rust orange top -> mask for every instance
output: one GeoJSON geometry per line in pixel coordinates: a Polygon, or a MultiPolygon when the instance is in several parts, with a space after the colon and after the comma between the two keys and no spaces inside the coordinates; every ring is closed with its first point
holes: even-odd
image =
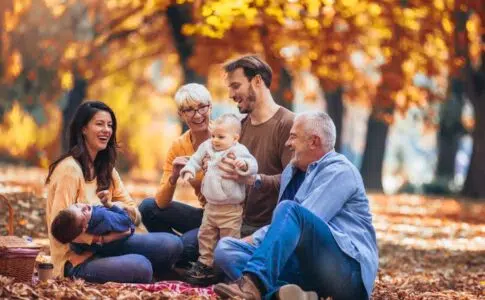
{"type": "MultiPolygon", "coordinates": [[[[166,207],[172,200],[175,190],[177,184],[171,184],[169,180],[173,169],[172,163],[175,158],[181,156],[190,156],[195,153],[190,136],[190,130],[188,130],[173,142],[167,154],[163,167],[163,174],[155,197],[158,207],[166,207]]],[[[195,179],[190,183],[194,189],[202,208],[205,204],[205,199],[201,193],[201,184],[203,176],[203,172],[201,171],[196,174],[195,179]]]]}

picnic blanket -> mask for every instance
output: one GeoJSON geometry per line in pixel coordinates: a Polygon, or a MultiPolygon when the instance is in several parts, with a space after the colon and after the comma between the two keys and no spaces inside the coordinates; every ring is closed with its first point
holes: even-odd
{"type": "Polygon", "coordinates": [[[174,296],[182,295],[199,297],[201,299],[215,299],[217,298],[212,286],[206,287],[205,288],[199,287],[195,287],[187,283],[179,281],[161,281],[156,283],[148,284],[122,284],[125,286],[130,286],[138,288],[149,292],[153,292],[164,291],[164,294],[170,294],[174,296]]]}
{"type": "Polygon", "coordinates": [[[47,282],[40,282],[34,278],[33,282],[14,282],[13,278],[0,275],[0,299],[55,299],[67,298],[72,299],[163,299],[180,300],[184,299],[195,300],[214,300],[218,298],[213,291],[212,287],[203,288],[195,287],[183,282],[177,281],[162,281],[150,284],[130,284],[109,282],[104,284],[89,283],[79,279],[75,280],[67,279],[48,280],[47,282]]]}

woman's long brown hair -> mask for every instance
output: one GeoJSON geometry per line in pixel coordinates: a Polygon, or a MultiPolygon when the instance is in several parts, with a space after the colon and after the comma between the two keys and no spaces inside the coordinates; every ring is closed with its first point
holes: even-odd
{"type": "Polygon", "coordinates": [[[111,115],[112,121],[112,134],[107,146],[104,150],[99,151],[93,163],[97,184],[97,191],[108,189],[113,182],[112,172],[116,162],[118,146],[116,140],[116,132],[117,124],[115,115],[111,108],[102,102],[98,101],[86,101],[79,106],[70,124],[69,131],[69,150],[61,156],[49,166],[49,172],[45,184],[49,183],[52,173],[60,162],[67,157],[71,156],[80,164],[84,178],[87,181],[94,179],[90,178],[89,165],[91,159],[87,150],[83,134],[82,133],[83,129],[98,111],[106,111],[111,115]]]}

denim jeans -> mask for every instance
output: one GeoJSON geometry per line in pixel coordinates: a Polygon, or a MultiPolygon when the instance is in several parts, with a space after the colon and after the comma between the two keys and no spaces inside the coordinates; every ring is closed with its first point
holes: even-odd
{"type": "Polygon", "coordinates": [[[118,256],[104,256],[98,253],[86,261],[79,265],[74,267],[68,262],[65,266],[65,276],[70,277],[81,278],[89,282],[102,283],[109,281],[127,283],[148,283],[152,281],[153,272],[162,272],[170,269],[174,263],[178,260],[182,252],[182,242],[177,236],[166,233],[150,233],[146,234],[134,234],[121,243],[118,250],[118,256]]]}
{"type": "Polygon", "coordinates": [[[142,216],[142,221],[149,232],[164,232],[175,233],[175,231],[182,234],[183,251],[180,260],[184,262],[191,261],[196,261],[199,255],[198,246],[198,241],[197,237],[199,228],[202,222],[203,213],[203,209],[194,207],[177,201],[173,201],[165,208],[159,208],[156,203],[154,198],[149,198],[144,200],[143,200],[139,207],[139,210],[142,216]]]}
{"type": "Polygon", "coordinates": [[[300,285],[303,289],[316,291],[321,298],[330,296],[334,299],[366,299],[367,295],[363,283],[360,270],[360,264],[355,260],[341,251],[332,234],[327,224],[311,212],[294,201],[282,201],[275,210],[272,222],[264,239],[258,247],[249,244],[237,239],[229,238],[221,239],[215,251],[215,265],[222,269],[231,280],[241,277],[244,272],[252,273],[258,277],[266,288],[268,298],[283,285],[290,283],[300,285]]]}

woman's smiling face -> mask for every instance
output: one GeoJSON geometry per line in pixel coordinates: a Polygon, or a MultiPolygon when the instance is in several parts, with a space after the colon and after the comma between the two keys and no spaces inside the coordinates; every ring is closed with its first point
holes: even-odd
{"type": "Polygon", "coordinates": [[[192,132],[204,131],[208,130],[210,120],[211,104],[205,104],[198,102],[193,101],[180,109],[179,114],[184,121],[192,132]]]}
{"type": "MultiPolygon", "coordinates": [[[[113,122],[110,113],[105,111],[99,111],[97,112],[83,129],[83,134],[85,139],[86,145],[89,150],[90,154],[94,155],[106,148],[110,140],[113,133],[113,122]]],[[[93,161],[96,157],[92,157],[93,161]]]]}

